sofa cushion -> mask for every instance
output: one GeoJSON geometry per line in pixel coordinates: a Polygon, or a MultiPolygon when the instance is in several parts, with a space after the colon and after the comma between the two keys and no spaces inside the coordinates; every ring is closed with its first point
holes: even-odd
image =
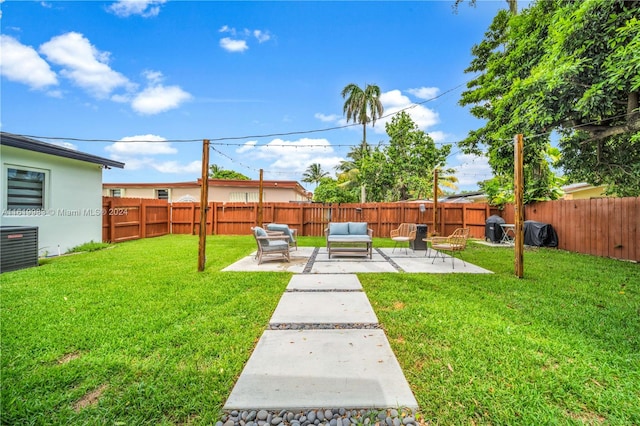
{"type": "Polygon", "coordinates": [[[263,228],[259,227],[255,227],[254,230],[256,236],[259,237],[263,237],[267,236],[267,234],[265,230],[263,228]]]}
{"type": "Polygon", "coordinates": [[[333,223],[329,223],[329,235],[349,235],[349,223],[345,222],[331,222],[333,223]]]}
{"type": "Polygon", "coordinates": [[[289,240],[291,243],[295,242],[292,231],[291,230],[288,226],[289,225],[283,224],[271,223],[266,226],[268,230],[273,231],[283,232],[285,235],[289,236],[289,240]]]}
{"type": "Polygon", "coordinates": [[[283,240],[271,240],[273,241],[269,241],[269,243],[267,246],[263,247],[263,251],[266,252],[279,251],[286,250],[288,247],[288,242],[283,240]]]}
{"type": "Polygon", "coordinates": [[[350,222],[348,223],[349,233],[351,235],[367,235],[368,231],[368,226],[367,222],[350,222]]]}

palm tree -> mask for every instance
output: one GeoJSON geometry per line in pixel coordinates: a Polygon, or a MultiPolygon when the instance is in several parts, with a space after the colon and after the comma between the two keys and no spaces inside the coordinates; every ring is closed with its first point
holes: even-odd
{"type": "Polygon", "coordinates": [[[443,188],[447,188],[454,191],[458,191],[458,186],[455,184],[458,182],[458,178],[454,174],[456,170],[450,169],[444,169],[438,168],[438,184],[436,194],[435,192],[434,197],[439,197],[445,194],[443,188]]]}
{"type": "Polygon", "coordinates": [[[363,144],[366,145],[366,126],[370,121],[374,126],[376,120],[382,116],[384,109],[380,99],[380,88],[376,85],[371,85],[367,84],[365,89],[363,90],[354,83],[350,83],[341,91],[341,97],[346,98],[343,109],[343,114],[346,114],[347,122],[351,121],[355,123],[359,123],[363,125],[363,144]]]}
{"type": "Polygon", "coordinates": [[[309,183],[315,183],[316,187],[319,183],[321,179],[328,176],[330,173],[323,171],[321,165],[318,163],[314,163],[309,165],[305,172],[303,173],[303,177],[302,181],[309,183]]]}

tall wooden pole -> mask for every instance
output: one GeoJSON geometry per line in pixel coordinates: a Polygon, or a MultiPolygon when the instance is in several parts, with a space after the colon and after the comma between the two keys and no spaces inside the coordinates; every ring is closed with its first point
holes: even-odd
{"type": "Polygon", "coordinates": [[[438,169],[434,167],[433,195],[433,220],[434,228],[432,232],[433,235],[439,235],[438,230],[438,193],[437,195],[438,189],[438,169]]]}
{"type": "Polygon", "coordinates": [[[514,190],[515,238],[515,244],[514,248],[515,256],[515,275],[519,278],[523,278],[524,244],[524,213],[523,206],[524,184],[523,161],[523,134],[517,134],[514,139],[514,190]]]}
{"type": "Polygon", "coordinates": [[[263,169],[260,169],[259,174],[259,199],[258,203],[257,222],[257,226],[259,227],[263,227],[263,169]]]}
{"type": "Polygon", "coordinates": [[[209,140],[205,139],[203,142],[202,169],[200,203],[200,214],[199,237],[198,268],[199,273],[200,272],[204,271],[206,259],[206,232],[208,203],[208,184],[209,162],[209,140]]]}

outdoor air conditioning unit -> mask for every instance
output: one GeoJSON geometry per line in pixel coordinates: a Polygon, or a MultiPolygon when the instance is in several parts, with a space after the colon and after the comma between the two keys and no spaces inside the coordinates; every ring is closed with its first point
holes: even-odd
{"type": "Polygon", "coordinates": [[[0,273],[38,266],[38,227],[20,226],[2,226],[0,229],[1,233],[0,244],[0,273]]]}

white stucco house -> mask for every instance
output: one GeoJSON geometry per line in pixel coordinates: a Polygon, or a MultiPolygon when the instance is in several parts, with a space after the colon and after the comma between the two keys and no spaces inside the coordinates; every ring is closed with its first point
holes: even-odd
{"type": "Polygon", "coordinates": [[[47,256],[65,253],[70,249],[86,242],[102,240],[102,170],[109,168],[125,168],[123,163],[6,132],[0,132],[0,155],[1,171],[0,180],[1,226],[38,226],[38,246],[39,256],[47,256]]]}

